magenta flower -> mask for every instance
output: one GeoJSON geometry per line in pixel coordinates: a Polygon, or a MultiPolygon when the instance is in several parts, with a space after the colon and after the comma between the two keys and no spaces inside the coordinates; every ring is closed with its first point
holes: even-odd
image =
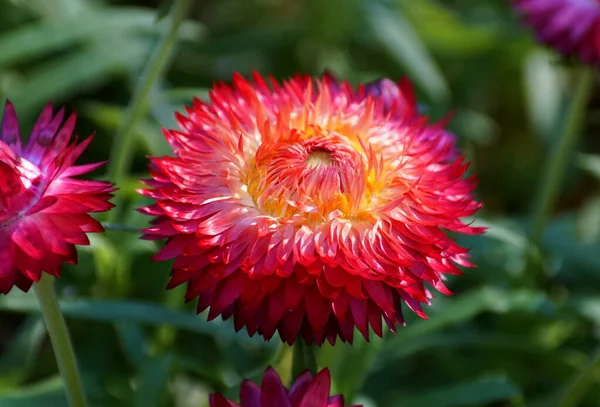
{"type": "MultiPolygon", "coordinates": [[[[246,379],[242,384],[240,391],[240,405],[237,404],[218,393],[210,396],[209,407],[345,407],[344,399],[342,395],[330,396],[331,379],[328,369],[324,369],[313,377],[310,373],[306,372],[297,378],[289,390],[285,388],[275,370],[269,367],[265,372],[260,387],[246,379]]],[[[347,406],[351,407],[361,407],[359,406],[347,406]]]]}
{"type": "Polygon", "coordinates": [[[576,56],[584,62],[590,64],[600,64],[600,0],[514,0],[516,8],[527,22],[535,31],[539,41],[553,47],[566,56],[576,56]]]}
{"type": "Polygon", "coordinates": [[[42,271],[59,277],[62,263],[77,264],[77,253],[75,245],[89,245],[86,233],[103,231],[102,225],[88,214],[108,210],[113,206],[109,201],[115,188],[106,182],[81,180],[74,177],[96,169],[104,163],[73,165],[92,140],[91,136],[78,145],[76,140],[70,143],[76,119],[74,113],[63,123],[64,112],[62,108],[54,117],[50,103],[45,107],[36,122],[27,143],[22,147],[18,122],[15,111],[11,103],[7,101],[0,129],[0,293],[7,294],[15,285],[25,292],[41,278],[42,271]]]}

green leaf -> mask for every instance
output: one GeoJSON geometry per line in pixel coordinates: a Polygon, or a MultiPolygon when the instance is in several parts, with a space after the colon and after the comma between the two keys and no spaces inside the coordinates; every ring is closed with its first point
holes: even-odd
{"type": "Polygon", "coordinates": [[[401,359],[411,357],[419,353],[429,351],[437,348],[446,350],[454,348],[463,347],[470,349],[477,347],[493,348],[514,351],[526,351],[534,353],[547,352],[551,350],[548,346],[538,341],[534,341],[530,338],[513,335],[504,335],[497,333],[475,333],[471,332],[449,333],[445,332],[410,338],[404,341],[402,347],[397,349],[394,353],[394,362],[396,363],[401,359]]]}
{"type": "Polygon", "coordinates": [[[475,316],[485,312],[491,312],[502,314],[513,311],[538,311],[549,304],[544,293],[526,290],[519,290],[507,291],[490,287],[484,287],[457,297],[436,302],[430,313],[432,318],[428,320],[420,320],[409,323],[407,328],[402,330],[393,336],[387,337],[377,365],[378,368],[394,363],[403,353],[403,347],[406,340],[417,338],[421,338],[443,329],[469,320],[475,316]]]}
{"type": "Polygon", "coordinates": [[[590,297],[586,296],[580,296],[575,298],[569,302],[567,308],[571,310],[576,314],[583,316],[593,322],[596,326],[600,328],[600,298],[593,296],[590,297]]]}
{"type": "Polygon", "coordinates": [[[161,20],[168,15],[174,2],[174,0],[161,0],[157,8],[155,15],[156,20],[160,21],[161,20]]]}
{"type": "Polygon", "coordinates": [[[473,226],[488,228],[483,238],[492,239],[503,244],[505,251],[505,260],[507,264],[506,271],[512,275],[520,274],[524,272],[526,259],[528,258],[534,261],[539,265],[542,261],[542,256],[538,247],[532,244],[525,231],[516,225],[517,222],[512,222],[505,219],[489,220],[479,218],[473,222],[473,226]],[[511,250],[512,255],[507,255],[506,250],[511,250]]]}
{"type": "Polygon", "coordinates": [[[432,51],[449,55],[471,56],[477,54],[481,54],[492,49],[503,38],[501,32],[496,25],[467,22],[452,8],[437,0],[423,0],[417,1],[405,0],[400,2],[407,17],[413,24],[415,30],[423,41],[432,51]]]}
{"type": "Polygon", "coordinates": [[[6,389],[10,387],[23,382],[35,366],[37,356],[44,339],[46,335],[46,331],[42,319],[38,317],[29,317],[21,326],[3,353],[0,358],[0,395],[6,389]]]}
{"type": "Polygon", "coordinates": [[[596,243],[592,242],[582,242],[576,232],[576,224],[572,215],[566,214],[554,220],[553,220],[545,232],[543,240],[543,245],[553,257],[557,257],[567,261],[571,264],[584,268],[596,271],[600,269],[600,256],[598,256],[598,248],[596,243]]]}
{"type": "Polygon", "coordinates": [[[119,341],[129,361],[136,369],[140,368],[146,359],[148,353],[147,344],[147,339],[143,328],[138,324],[127,322],[120,322],[115,324],[115,327],[119,341]]]}
{"type": "Polygon", "coordinates": [[[84,87],[101,83],[108,79],[113,72],[133,70],[141,65],[147,53],[148,48],[146,44],[136,40],[129,40],[113,46],[109,44],[97,45],[39,66],[33,71],[27,74],[22,84],[11,87],[7,93],[19,110],[28,110],[37,109],[47,101],[61,99],[76,91],[80,91],[84,87]]]}
{"type": "MultiPolygon", "coordinates": [[[[107,129],[112,131],[118,129],[119,125],[124,119],[126,112],[126,108],[119,106],[96,102],[85,103],[82,113],[107,129]]],[[[145,146],[147,152],[154,156],[161,156],[169,154],[171,149],[161,133],[159,126],[147,119],[138,121],[135,129],[135,133],[145,146]]]]}
{"type": "Polygon", "coordinates": [[[586,154],[580,153],[577,157],[577,163],[579,167],[587,171],[595,177],[600,180],[600,156],[596,155],[586,154]]]}
{"type": "MultiPolygon", "coordinates": [[[[131,263],[130,255],[138,250],[137,243],[131,247],[127,246],[129,250],[125,251],[117,249],[118,243],[125,245],[125,242],[119,242],[109,239],[107,235],[98,234],[89,236],[90,244],[84,251],[90,250],[93,255],[97,279],[97,284],[103,289],[107,291],[114,291],[119,295],[125,295],[129,287],[129,267],[131,263]]],[[[136,235],[128,237],[130,241],[136,235]]]]}
{"type": "Polygon", "coordinates": [[[407,20],[400,14],[387,8],[376,0],[364,0],[363,4],[366,14],[367,21],[376,37],[389,52],[393,58],[407,70],[410,75],[428,95],[433,101],[443,102],[448,100],[450,91],[445,79],[431,56],[414,31],[407,20]]]}
{"type": "Polygon", "coordinates": [[[29,0],[25,2],[10,2],[8,4],[15,3],[22,7],[26,8],[28,12],[35,15],[50,21],[69,16],[77,15],[83,11],[89,11],[93,9],[92,0],[29,0]]]}
{"type": "MultiPolygon", "coordinates": [[[[154,11],[150,9],[128,7],[95,9],[75,15],[63,16],[57,19],[33,23],[0,35],[0,68],[54,52],[82,43],[101,42],[112,36],[122,39],[140,33],[156,34],[163,29],[163,24],[157,24],[154,11]]],[[[182,26],[178,36],[182,39],[195,41],[203,36],[204,28],[198,22],[186,21],[182,26]]]]}
{"type": "Polygon", "coordinates": [[[54,52],[78,42],[85,41],[93,38],[106,36],[106,33],[121,33],[121,35],[144,28],[152,27],[154,23],[154,14],[151,10],[130,8],[116,9],[109,9],[99,10],[74,17],[31,24],[18,29],[9,31],[0,37],[0,66],[16,63],[28,58],[37,57],[43,54],[54,52]]]}
{"type": "Polygon", "coordinates": [[[134,400],[133,407],[160,406],[164,405],[164,401],[166,397],[167,386],[173,365],[173,357],[169,355],[154,357],[146,361],[142,368],[141,375],[137,384],[136,393],[134,400]]]}
{"type": "MultiPolygon", "coordinates": [[[[161,325],[172,326],[190,332],[226,338],[243,342],[247,342],[270,347],[275,345],[269,343],[265,343],[263,339],[256,336],[251,338],[244,333],[236,334],[230,323],[216,320],[209,322],[205,321],[203,316],[198,316],[176,311],[151,303],[128,301],[91,300],[60,300],[61,311],[66,317],[71,318],[108,322],[133,322],[157,326],[161,325]]],[[[13,312],[32,313],[39,313],[39,307],[33,295],[15,292],[8,296],[0,296],[0,310],[5,310],[13,312]]]]}
{"type": "Polygon", "coordinates": [[[472,222],[473,226],[486,227],[486,232],[481,236],[457,235],[456,238],[460,245],[471,249],[470,253],[479,265],[501,271],[494,273],[485,273],[481,277],[490,285],[507,282],[507,276],[511,279],[519,278],[525,270],[526,261],[530,259],[537,264],[541,264],[543,260],[539,247],[532,244],[525,231],[527,225],[520,219],[513,219],[504,217],[489,219],[478,218],[472,222]]]}
{"type": "Polygon", "coordinates": [[[372,338],[368,343],[361,337],[357,337],[352,345],[345,343],[336,344],[336,346],[327,346],[322,348],[319,358],[323,365],[330,367],[331,372],[336,394],[343,394],[350,402],[355,401],[355,396],[361,391],[362,387],[379,355],[384,341],[379,338],[372,338]]]}
{"type": "Polygon", "coordinates": [[[497,402],[521,396],[521,392],[518,388],[510,379],[503,375],[496,375],[476,379],[449,386],[431,389],[423,389],[413,396],[405,395],[396,395],[390,398],[388,405],[394,407],[434,407],[482,406],[488,403],[497,402]]]}
{"type": "Polygon", "coordinates": [[[58,375],[51,378],[6,394],[0,395],[0,407],[68,407],[67,401],[63,389],[62,380],[58,375]]]}
{"type": "Polygon", "coordinates": [[[190,105],[194,97],[203,100],[208,100],[208,94],[210,89],[204,88],[174,88],[170,89],[166,89],[158,95],[158,100],[165,100],[173,102],[184,102],[190,105]]]}
{"type": "Polygon", "coordinates": [[[473,222],[473,226],[480,227],[486,227],[485,238],[490,238],[499,241],[508,245],[514,246],[525,249],[535,251],[536,249],[531,247],[529,239],[525,234],[523,230],[519,230],[506,223],[502,223],[501,221],[492,221],[480,218],[479,218],[473,222]]]}
{"type": "Polygon", "coordinates": [[[563,97],[564,81],[564,74],[557,65],[549,63],[550,55],[547,51],[538,51],[531,54],[531,56],[526,60],[524,70],[524,88],[527,104],[529,119],[534,129],[538,135],[546,139],[549,139],[556,134],[556,128],[559,127],[563,97]]]}
{"type": "MultiPolygon", "coordinates": [[[[585,200],[582,204],[581,208],[576,215],[576,224],[575,228],[576,230],[575,234],[578,236],[580,241],[585,244],[592,244],[600,242],[600,195],[595,195],[585,200]]],[[[591,251],[595,251],[592,245],[589,249],[591,251]]]]}
{"type": "Polygon", "coordinates": [[[212,393],[211,389],[206,387],[206,383],[193,376],[183,375],[179,375],[174,378],[171,388],[173,393],[173,406],[180,407],[206,407],[208,403],[210,393],[212,393]]]}
{"type": "Polygon", "coordinates": [[[212,37],[210,41],[207,41],[197,47],[197,51],[203,54],[207,54],[211,57],[217,55],[238,54],[256,49],[264,50],[273,49],[279,49],[283,46],[292,44],[302,38],[303,31],[298,24],[288,22],[287,24],[278,23],[268,26],[260,26],[244,29],[243,31],[230,34],[212,37]]]}
{"type": "Polygon", "coordinates": [[[464,137],[482,145],[490,145],[494,142],[499,131],[499,126],[490,116],[474,110],[462,109],[456,111],[452,123],[452,128],[458,129],[457,133],[462,137],[464,137]]]}

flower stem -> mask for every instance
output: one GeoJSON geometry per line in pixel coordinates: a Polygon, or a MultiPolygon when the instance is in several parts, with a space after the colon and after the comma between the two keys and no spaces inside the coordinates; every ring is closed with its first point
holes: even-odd
{"type": "MultiPolygon", "coordinates": [[[[190,0],[175,0],[169,12],[170,23],[153,50],[135,88],[124,119],[117,132],[112,146],[110,163],[108,169],[108,178],[117,185],[121,185],[129,168],[134,151],[135,134],[134,130],[137,123],[147,111],[146,101],[154,85],[168,66],[172,56],[179,29],[186,15],[190,0]]],[[[118,216],[118,211],[122,198],[118,194],[115,198],[116,208],[108,214],[112,224],[118,216]]]]}
{"type": "Polygon", "coordinates": [[[293,347],[292,372],[292,380],[294,380],[307,370],[311,372],[313,375],[317,373],[317,365],[314,347],[306,344],[302,338],[298,338],[293,347]]]}
{"type": "Polygon", "coordinates": [[[567,390],[560,402],[558,407],[571,407],[579,405],[579,402],[585,392],[592,383],[599,378],[600,372],[600,351],[599,349],[593,359],[586,369],[582,371],[567,390]]]}
{"type": "Polygon", "coordinates": [[[135,233],[140,233],[140,229],[134,227],[121,224],[116,224],[104,222],[102,224],[105,230],[117,231],[135,233]]]}
{"type": "Polygon", "coordinates": [[[578,78],[575,90],[560,137],[548,161],[538,193],[537,205],[534,211],[531,238],[533,244],[539,245],[549,218],[556,202],[565,171],[571,154],[578,140],[595,76],[595,70],[588,67],[582,67],[577,73],[578,78]]]}
{"type": "Polygon", "coordinates": [[[57,363],[63,382],[68,401],[70,407],[84,407],[87,405],[74,353],[68,331],[55,294],[53,277],[43,272],[42,279],[33,286],[40,305],[41,310],[52,345],[57,363]]]}

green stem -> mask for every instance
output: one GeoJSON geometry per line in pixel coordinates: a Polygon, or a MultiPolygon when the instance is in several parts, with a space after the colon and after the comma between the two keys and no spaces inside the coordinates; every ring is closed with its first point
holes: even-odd
{"type": "Polygon", "coordinates": [[[314,347],[306,344],[302,338],[298,338],[293,347],[292,372],[292,380],[294,380],[307,370],[311,372],[313,375],[317,373],[317,365],[314,347]]]}
{"type": "Polygon", "coordinates": [[[600,372],[600,349],[596,354],[591,362],[586,369],[582,371],[569,387],[558,406],[561,407],[573,407],[579,405],[579,402],[586,391],[593,382],[599,378],[600,372]]]}
{"type": "MultiPolygon", "coordinates": [[[[116,134],[111,151],[111,161],[108,168],[108,178],[118,186],[122,184],[124,178],[129,169],[134,151],[135,134],[134,130],[137,123],[147,111],[146,101],[154,85],[166,69],[172,56],[179,29],[186,15],[190,0],[175,0],[169,12],[169,26],[152,52],[143,72],[137,83],[124,119],[116,134]]],[[[109,219],[112,224],[118,216],[118,210],[121,206],[122,197],[118,194],[115,198],[116,209],[109,212],[109,219]]]]}
{"type": "Polygon", "coordinates": [[[595,77],[596,71],[588,67],[583,67],[577,73],[577,84],[567,115],[562,132],[553,152],[549,159],[537,197],[537,205],[534,212],[531,239],[533,244],[539,245],[549,218],[557,199],[570,156],[578,140],[595,77]]]}
{"type": "Polygon", "coordinates": [[[87,405],[74,353],[67,328],[56,297],[54,289],[53,277],[43,272],[41,280],[33,286],[40,305],[41,310],[52,345],[57,363],[63,382],[68,401],[70,407],[84,407],[87,405]]]}
{"type": "Polygon", "coordinates": [[[140,229],[130,226],[119,224],[115,224],[106,222],[102,222],[102,225],[105,230],[117,231],[135,233],[140,233],[140,229]]]}

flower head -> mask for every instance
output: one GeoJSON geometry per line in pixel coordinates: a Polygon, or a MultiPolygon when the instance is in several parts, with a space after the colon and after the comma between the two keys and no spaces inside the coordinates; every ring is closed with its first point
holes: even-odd
{"type": "Polygon", "coordinates": [[[402,322],[402,303],[425,318],[421,305],[432,297],[425,283],[444,293],[450,293],[442,282],[445,274],[461,274],[456,265],[469,266],[466,251],[443,232],[478,233],[483,231],[463,223],[460,218],[473,215],[481,205],[472,199],[473,180],[463,179],[467,166],[454,147],[455,138],[439,125],[430,126],[419,114],[410,84],[405,80],[398,84],[386,79],[354,89],[346,82],[339,83],[328,74],[321,79],[299,76],[281,85],[271,78],[271,88],[257,73],[252,84],[236,74],[232,86],[217,84],[210,95],[211,103],[195,100],[187,116],[176,115],[181,130],[164,130],[165,136],[174,149],[175,157],[151,158],[149,189],[139,191],[157,202],[140,210],[156,217],[144,238],[151,239],[169,238],[155,260],[175,259],[169,288],[187,282],[187,300],[198,297],[198,313],[210,307],[208,318],[233,316],[236,330],[245,326],[251,336],[257,332],[269,340],[277,330],[282,339],[291,344],[300,333],[308,343],[352,339],[355,326],[367,338],[370,326],[381,337],[383,320],[392,330],[402,322]]]}
{"type": "Polygon", "coordinates": [[[600,0],[514,0],[516,8],[522,15],[524,19],[535,31],[539,41],[555,48],[566,56],[577,55],[583,62],[591,64],[600,64],[600,0]]]}
{"type": "Polygon", "coordinates": [[[74,113],[63,123],[63,109],[54,116],[50,103],[45,107],[37,120],[27,143],[23,147],[16,114],[12,104],[7,101],[0,129],[0,293],[7,294],[15,285],[26,292],[34,282],[39,281],[42,271],[59,277],[62,262],[73,264],[77,262],[76,244],[83,245],[89,244],[86,233],[103,231],[102,225],[90,216],[90,212],[106,211],[113,206],[109,201],[113,189],[109,183],[79,180],[75,176],[89,172],[103,164],[72,165],[91,142],[92,136],[79,144],[70,142],[76,119],[74,113]]]}
{"type": "MultiPolygon", "coordinates": [[[[344,399],[342,395],[329,396],[331,381],[328,369],[324,369],[313,377],[308,371],[299,376],[288,391],[284,386],[275,370],[269,367],[265,372],[260,387],[246,379],[242,384],[240,391],[240,407],[344,407],[344,399]]],[[[217,393],[210,396],[209,407],[239,407],[234,402],[217,393]]],[[[359,406],[347,406],[351,407],[361,407],[359,406]]]]}

